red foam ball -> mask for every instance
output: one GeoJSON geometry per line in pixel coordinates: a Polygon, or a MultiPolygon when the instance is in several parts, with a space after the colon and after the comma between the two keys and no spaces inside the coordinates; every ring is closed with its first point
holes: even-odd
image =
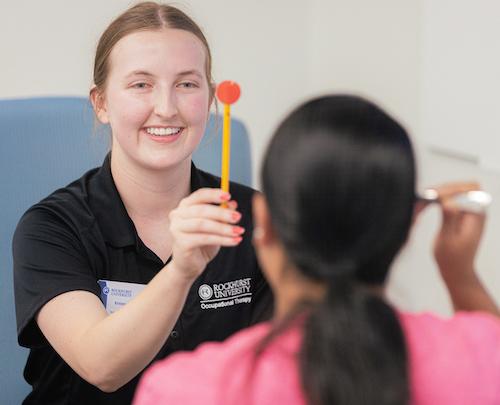
{"type": "Polygon", "coordinates": [[[236,102],[239,98],[241,93],[240,86],[236,82],[232,81],[222,81],[217,87],[216,91],[216,95],[220,102],[227,104],[232,104],[236,102]]]}

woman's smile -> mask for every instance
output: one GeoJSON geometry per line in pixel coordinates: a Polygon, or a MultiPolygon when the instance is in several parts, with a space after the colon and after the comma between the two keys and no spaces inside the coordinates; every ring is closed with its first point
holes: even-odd
{"type": "Polygon", "coordinates": [[[172,143],[179,139],[183,133],[185,128],[181,127],[167,126],[169,127],[154,126],[156,127],[147,127],[143,128],[141,132],[145,133],[149,138],[156,142],[163,143],[172,143]]]}

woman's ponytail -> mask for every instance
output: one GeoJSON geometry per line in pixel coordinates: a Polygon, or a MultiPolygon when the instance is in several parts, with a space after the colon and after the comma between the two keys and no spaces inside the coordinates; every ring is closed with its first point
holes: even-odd
{"type": "Polygon", "coordinates": [[[304,326],[304,338],[301,353],[300,364],[303,388],[311,404],[344,404],[355,405],[360,404],[399,405],[408,403],[409,397],[406,348],[403,333],[394,310],[379,297],[367,289],[355,285],[349,281],[336,280],[330,287],[326,297],[311,314],[304,326]]]}

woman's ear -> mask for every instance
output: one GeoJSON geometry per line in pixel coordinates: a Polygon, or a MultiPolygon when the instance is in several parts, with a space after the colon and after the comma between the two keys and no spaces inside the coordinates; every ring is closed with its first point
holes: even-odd
{"type": "Polygon", "coordinates": [[[109,122],[103,94],[102,94],[94,84],[90,91],[89,97],[95,113],[99,121],[103,124],[108,124],[109,122]]]}
{"type": "Polygon", "coordinates": [[[262,194],[257,192],[253,197],[253,213],[254,223],[253,244],[260,246],[269,245],[275,241],[275,234],[272,226],[271,219],[266,200],[262,194]]]}

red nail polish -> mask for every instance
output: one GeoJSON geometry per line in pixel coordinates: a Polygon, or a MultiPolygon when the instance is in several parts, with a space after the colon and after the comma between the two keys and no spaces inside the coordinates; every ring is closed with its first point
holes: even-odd
{"type": "Polygon", "coordinates": [[[233,227],[233,233],[236,234],[242,234],[244,232],[244,228],[238,226],[234,226],[236,227],[233,227]]]}

